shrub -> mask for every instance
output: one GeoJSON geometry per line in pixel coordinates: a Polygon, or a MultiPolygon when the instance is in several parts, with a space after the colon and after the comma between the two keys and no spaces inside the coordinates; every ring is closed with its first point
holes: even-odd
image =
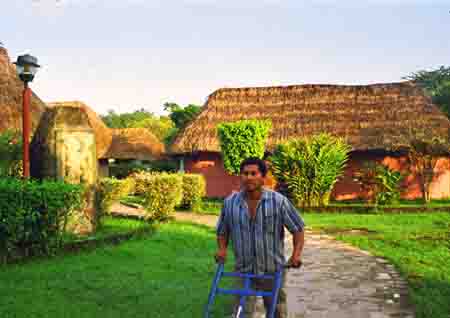
{"type": "Polygon", "coordinates": [[[6,131],[0,134],[0,177],[22,177],[22,142],[21,137],[19,132],[11,131],[6,131]]]}
{"type": "Polygon", "coordinates": [[[320,206],[328,204],[330,194],[334,185],[343,172],[347,160],[350,148],[342,139],[326,134],[322,134],[311,137],[291,140],[279,145],[270,159],[273,173],[281,187],[285,184],[289,195],[294,200],[297,205],[304,206],[320,206]]]}
{"type": "Polygon", "coordinates": [[[240,165],[242,161],[250,157],[254,157],[263,158],[265,150],[265,144],[271,128],[271,121],[245,120],[236,122],[219,124],[218,129],[218,133],[225,169],[231,174],[236,175],[240,175],[240,165]]]}
{"type": "Polygon", "coordinates": [[[400,198],[400,183],[403,177],[399,171],[392,170],[387,167],[383,166],[379,166],[378,173],[376,178],[380,185],[380,190],[376,197],[376,203],[382,205],[397,203],[400,198]]]}
{"type": "Polygon", "coordinates": [[[147,213],[147,218],[158,221],[164,221],[170,218],[171,215],[174,211],[175,206],[181,204],[183,192],[182,178],[181,174],[156,173],[151,174],[146,176],[143,182],[144,183],[145,193],[144,207],[147,213]]]}
{"type": "Polygon", "coordinates": [[[130,179],[134,180],[135,187],[134,188],[134,194],[137,195],[142,195],[146,192],[148,181],[148,179],[152,177],[152,173],[144,171],[140,171],[134,173],[129,176],[130,179]]]}
{"type": "Polygon", "coordinates": [[[120,180],[113,178],[103,178],[99,181],[98,190],[98,200],[99,216],[104,215],[109,213],[111,208],[112,204],[117,201],[121,198],[131,193],[135,186],[135,181],[131,178],[120,180]]]}
{"type": "Polygon", "coordinates": [[[84,190],[81,185],[70,184],[60,181],[51,181],[45,180],[41,182],[33,180],[25,180],[10,178],[2,178],[0,182],[0,252],[5,260],[12,256],[16,252],[22,252],[26,255],[45,254],[60,246],[62,238],[69,216],[76,210],[81,208],[84,190]]]}
{"type": "Polygon", "coordinates": [[[197,210],[201,207],[202,199],[206,193],[206,183],[203,175],[197,174],[181,174],[183,186],[182,184],[183,191],[182,206],[184,209],[188,209],[192,211],[197,210]]]}
{"type": "Polygon", "coordinates": [[[369,161],[364,163],[362,169],[354,174],[355,180],[360,183],[360,184],[365,191],[371,193],[372,195],[369,200],[371,202],[382,205],[397,203],[400,198],[400,183],[403,177],[400,172],[392,170],[385,166],[384,165],[369,161]]]}

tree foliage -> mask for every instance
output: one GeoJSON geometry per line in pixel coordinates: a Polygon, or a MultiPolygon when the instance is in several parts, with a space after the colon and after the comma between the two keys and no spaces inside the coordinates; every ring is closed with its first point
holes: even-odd
{"type": "Polygon", "coordinates": [[[174,130],[175,126],[171,119],[167,116],[163,116],[159,117],[153,116],[154,117],[149,117],[139,121],[135,122],[131,127],[136,128],[146,128],[156,136],[160,141],[165,141],[167,137],[174,130]]]}
{"type": "Polygon", "coordinates": [[[140,109],[133,112],[119,114],[112,110],[108,110],[107,115],[101,115],[100,117],[109,128],[129,128],[134,127],[135,124],[149,118],[155,118],[154,114],[144,109],[140,109]]]}
{"type": "Polygon", "coordinates": [[[176,129],[182,129],[198,115],[201,111],[201,107],[197,105],[190,104],[183,108],[179,105],[175,103],[164,103],[164,110],[169,112],[169,118],[174,122],[176,129]]]}
{"type": "Polygon", "coordinates": [[[347,161],[350,148],[342,139],[326,134],[320,134],[315,136],[289,140],[279,145],[270,159],[273,173],[279,184],[284,184],[287,188],[289,196],[293,199],[296,204],[303,206],[319,206],[327,204],[333,187],[336,182],[343,172],[347,161]]]}
{"type": "Polygon", "coordinates": [[[231,175],[239,175],[241,162],[247,158],[254,157],[263,158],[265,150],[265,146],[271,127],[271,121],[245,120],[236,122],[219,124],[218,129],[218,134],[225,168],[231,175]]]}
{"type": "Polygon", "coordinates": [[[429,71],[423,70],[413,73],[405,78],[413,81],[425,89],[426,93],[430,95],[434,103],[439,106],[444,113],[450,118],[450,67],[440,66],[439,68],[429,71]]]}
{"type": "Polygon", "coordinates": [[[170,145],[178,131],[183,128],[199,114],[201,107],[193,104],[189,104],[184,108],[175,103],[164,103],[164,110],[169,112],[168,116],[158,116],[144,109],[142,109],[131,112],[119,114],[113,110],[109,110],[107,114],[100,116],[106,125],[111,128],[146,128],[158,138],[162,142],[166,144],[166,146],[170,145]]]}
{"type": "Polygon", "coordinates": [[[437,165],[440,158],[450,156],[450,146],[447,140],[434,136],[430,138],[427,138],[416,132],[407,148],[408,160],[409,158],[411,172],[414,172],[418,177],[422,193],[422,197],[425,202],[431,202],[431,191],[430,186],[435,176],[437,165]]]}

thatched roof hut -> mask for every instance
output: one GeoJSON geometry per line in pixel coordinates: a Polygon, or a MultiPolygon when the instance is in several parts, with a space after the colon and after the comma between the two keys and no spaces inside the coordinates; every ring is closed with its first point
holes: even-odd
{"type": "MultiPolygon", "coordinates": [[[[0,132],[7,130],[13,130],[22,131],[22,100],[23,84],[16,74],[15,65],[11,63],[7,50],[3,47],[0,46],[0,128],[0,132]]],[[[32,93],[30,109],[31,109],[31,123],[33,133],[38,125],[40,119],[46,108],[46,105],[39,98],[36,94],[32,93]]]]}
{"type": "Polygon", "coordinates": [[[48,107],[70,107],[81,108],[87,115],[89,123],[94,130],[96,139],[97,151],[97,158],[107,158],[106,155],[112,142],[112,131],[104,123],[94,110],[84,103],[79,101],[65,101],[63,102],[56,102],[48,103],[48,107]]]}
{"type": "Polygon", "coordinates": [[[148,129],[142,128],[129,128],[127,129],[112,129],[112,142],[105,157],[117,159],[134,159],[148,161],[159,159],[165,154],[165,148],[164,144],[160,142],[156,136],[151,133],[148,129]]]}
{"type": "Polygon", "coordinates": [[[202,151],[206,152],[219,152],[220,148],[216,129],[219,123],[236,121],[244,119],[270,119],[273,123],[267,146],[270,151],[275,145],[289,138],[305,136],[326,132],[343,138],[356,150],[392,149],[406,142],[405,138],[411,130],[419,130],[435,136],[443,136],[448,137],[450,125],[448,120],[423,92],[422,89],[409,82],[400,83],[351,86],[343,85],[299,85],[280,87],[240,88],[222,88],[210,95],[202,111],[197,118],[178,134],[171,148],[171,153],[178,154],[202,151]]]}
{"type": "MultiPolygon", "coordinates": [[[[409,82],[400,83],[350,86],[346,85],[300,85],[280,87],[242,88],[224,88],[216,91],[210,95],[201,113],[182,131],[178,134],[170,150],[173,155],[179,159],[180,169],[192,173],[202,173],[207,181],[207,196],[212,197],[223,197],[240,188],[240,179],[236,176],[230,176],[224,169],[217,132],[217,124],[247,119],[258,119],[269,120],[273,123],[266,148],[270,153],[276,145],[288,139],[313,135],[326,132],[344,139],[353,148],[343,177],[334,188],[332,197],[339,200],[344,199],[364,198],[366,195],[353,180],[353,173],[367,161],[381,162],[408,175],[403,184],[404,190],[403,197],[413,198],[420,197],[420,189],[417,177],[409,172],[408,160],[401,151],[395,151],[408,145],[410,140],[419,134],[432,137],[438,136],[445,139],[449,137],[450,123],[446,116],[431,101],[420,88],[409,82]]],[[[448,197],[450,193],[450,158],[442,158],[440,167],[436,172],[436,177],[432,184],[434,198],[448,197]]]]}

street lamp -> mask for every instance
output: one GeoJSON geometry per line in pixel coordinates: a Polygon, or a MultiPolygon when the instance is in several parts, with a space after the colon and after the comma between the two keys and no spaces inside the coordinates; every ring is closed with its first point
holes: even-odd
{"type": "Polygon", "coordinates": [[[31,91],[29,87],[28,88],[28,83],[33,80],[38,68],[41,67],[37,63],[37,58],[28,54],[19,56],[17,60],[14,64],[16,65],[16,70],[19,77],[24,83],[23,98],[22,122],[23,124],[23,174],[24,178],[29,178],[30,174],[29,146],[29,139],[31,127],[30,112],[30,107],[31,91]]]}

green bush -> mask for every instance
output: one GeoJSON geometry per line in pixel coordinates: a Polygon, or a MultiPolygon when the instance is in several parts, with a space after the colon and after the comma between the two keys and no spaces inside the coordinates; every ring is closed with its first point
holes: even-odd
{"type": "Polygon", "coordinates": [[[120,180],[113,178],[103,178],[99,181],[97,194],[98,196],[98,201],[99,215],[101,216],[109,213],[112,205],[114,202],[118,201],[123,197],[128,195],[134,191],[135,182],[132,178],[128,178],[120,180]]]}
{"type": "Polygon", "coordinates": [[[218,133],[225,169],[231,174],[236,175],[240,175],[240,166],[241,162],[250,157],[254,157],[263,158],[265,150],[265,144],[271,128],[271,121],[246,120],[230,123],[223,123],[218,126],[218,133]]]}
{"type": "Polygon", "coordinates": [[[372,197],[368,200],[378,205],[386,205],[398,203],[400,196],[400,184],[403,178],[402,174],[398,171],[395,171],[381,164],[369,161],[364,163],[361,170],[354,173],[355,180],[358,181],[366,192],[372,193],[372,197]]]}
{"type": "Polygon", "coordinates": [[[197,210],[201,207],[202,199],[206,193],[206,183],[205,179],[203,175],[197,174],[182,174],[183,189],[182,208],[187,209],[193,211],[197,210]]]}
{"type": "Polygon", "coordinates": [[[19,132],[11,131],[6,131],[0,134],[0,177],[22,177],[22,140],[19,132]]]}
{"type": "Polygon", "coordinates": [[[68,219],[73,212],[81,208],[84,189],[81,185],[68,184],[61,181],[51,181],[45,180],[41,182],[33,180],[24,180],[12,178],[2,178],[0,182],[0,253],[4,261],[18,252],[28,255],[45,254],[60,246],[63,233],[65,232],[68,219]]]}
{"type": "Polygon", "coordinates": [[[290,140],[278,146],[270,159],[273,174],[281,186],[285,185],[289,195],[297,205],[305,207],[328,205],[329,197],[334,185],[343,172],[347,161],[350,148],[342,139],[326,134],[320,134],[310,137],[290,140]]]}
{"type": "Polygon", "coordinates": [[[130,179],[134,180],[135,187],[134,188],[134,194],[137,195],[144,195],[146,191],[148,185],[148,179],[152,177],[153,173],[144,171],[140,171],[134,173],[129,176],[130,179]]]}
{"type": "Polygon", "coordinates": [[[181,203],[183,194],[182,177],[180,174],[157,173],[152,173],[145,178],[144,185],[145,190],[144,193],[145,198],[144,203],[144,207],[147,213],[147,218],[158,221],[164,221],[170,218],[174,211],[174,208],[181,203]]]}

